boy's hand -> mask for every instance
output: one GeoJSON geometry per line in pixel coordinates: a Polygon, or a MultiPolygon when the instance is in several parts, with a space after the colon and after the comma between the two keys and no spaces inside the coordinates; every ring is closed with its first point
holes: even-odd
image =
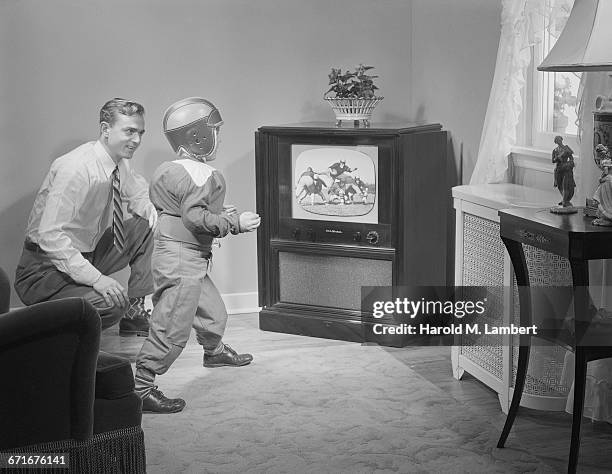
{"type": "Polygon", "coordinates": [[[250,211],[247,211],[240,214],[239,218],[240,232],[250,232],[255,230],[260,225],[261,219],[259,215],[250,211]]]}
{"type": "Polygon", "coordinates": [[[236,206],[232,205],[224,205],[223,207],[223,211],[227,214],[231,216],[231,215],[235,215],[237,213],[237,209],[236,206]]]}

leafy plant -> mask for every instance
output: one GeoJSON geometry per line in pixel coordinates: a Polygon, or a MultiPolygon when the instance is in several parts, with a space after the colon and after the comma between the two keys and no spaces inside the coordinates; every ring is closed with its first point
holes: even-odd
{"type": "Polygon", "coordinates": [[[352,72],[347,70],[343,75],[340,68],[332,68],[329,77],[329,82],[330,88],[325,94],[325,96],[333,92],[337,98],[372,98],[376,96],[375,91],[379,88],[374,84],[374,80],[379,76],[366,74],[365,72],[375,68],[361,64],[352,72]]]}
{"type": "Polygon", "coordinates": [[[570,110],[568,108],[576,107],[577,101],[577,97],[574,95],[570,78],[566,75],[556,74],[554,86],[553,126],[553,131],[556,133],[564,133],[568,125],[569,121],[570,110]]]}
{"type": "Polygon", "coordinates": [[[554,89],[554,112],[564,113],[566,106],[570,106],[575,107],[577,102],[577,97],[573,95],[570,79],[566,76],[562,76],[556,79],[554,89]]]}

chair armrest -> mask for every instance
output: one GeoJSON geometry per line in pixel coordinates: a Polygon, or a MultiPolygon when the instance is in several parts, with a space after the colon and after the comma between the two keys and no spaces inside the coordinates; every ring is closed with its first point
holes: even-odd
{"type": "Polygon", "coordinates": [[[36,304],[0,315],[0,365],[3,369],[4,390],[0,391],[0,418],[4,427],[0,432],[0,449],[65,439],[86,439],[93,434],[93,412],[96,363],[99,347],[101,325],[98,313],[90,303],[81,298],[68,298],[36,304]]]}
{"type": "Polygon", "coordinates": [[[86,300],[82,298],[65,298],[63,299],[44,302],[21,308],[0,315],[0,348],[21,342],[37,336],[42,336],[48,333],[67,331],[81,334],[83,336],[88,335],[99,341],[101,326],[100,318],[95,308],[86,300]]]}
{"type": "Polygon", "coordinates": [[[4,270],[0,267],[0,314],[4,313],[8,311],[10,307],[10,284],[8,276],[4,270]]]}

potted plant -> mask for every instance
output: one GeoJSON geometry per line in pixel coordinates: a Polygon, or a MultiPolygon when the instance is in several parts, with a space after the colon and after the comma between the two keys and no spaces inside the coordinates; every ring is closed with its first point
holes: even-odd
{"type": "Polygon", "coordinates": [[[342,120],[353,120],[357,126],[362,119],[365,126],[369,126],[370,121],[373,109],[384,97],[377,97],[375,91],[379,88],[374,84],[374,80],[379,76],[366,74],[375,67],[360,64],[353,72],[347,71],[343,74],[341,69],[332,68],[329,77],[329,82],[330,88],[324,95],[325,100],[329,102],[336,116],[336,125],[341,126],[342,120]]]}
{"type": "Polygon", "coordinates": [[[554,86],[553,122],[553,131],[556,133],[564,133],[569,123],[569,118],[566,114],[566,107],[575,107],[577,102],[577,97],[573,95],[570,79],[566,76],[563,76],[556,78],[554,86]]]}

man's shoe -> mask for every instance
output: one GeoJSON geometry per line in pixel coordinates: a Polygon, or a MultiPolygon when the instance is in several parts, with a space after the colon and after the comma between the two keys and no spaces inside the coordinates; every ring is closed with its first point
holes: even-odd
{"type": "Polygon", "coordinates": [[[123,336],[136,336],[147,337],[149,333],[149,324],[148,320],[142,318],[134,319],[124,317],[120,320],[119,329],[119,334],[123,336]]]}
{"type": "Polygon", "coordinates": [[[225,344],[224,345],[223,351],[216,355],[211,356],[204,353],[203,364],[204,366],[209,368],[225,366],[241,366],[248,365],[253,360],[253,356],[250,354],[237,354],[229,345],[225,344]]]}
{"type": "Polygon", "coordinates": [[[159,390],[156,387],[151,389],[147,395],[142,400],[142,413],[176,413],[182,411],[186,404],[184,400],[179,398],[173,399],[168,398],[159,390]]]}
{"type": "Polygon", "coordinates": [[[120,335],[129,336],[137,335],[135,336],[147,337],[149,332],[149,327],[150,311],[146,310],[144,304],[144,297],[138,297],[136,298],[130,298],[130,304],[124,316],[120,321],[119,331],[120,335]]]}

